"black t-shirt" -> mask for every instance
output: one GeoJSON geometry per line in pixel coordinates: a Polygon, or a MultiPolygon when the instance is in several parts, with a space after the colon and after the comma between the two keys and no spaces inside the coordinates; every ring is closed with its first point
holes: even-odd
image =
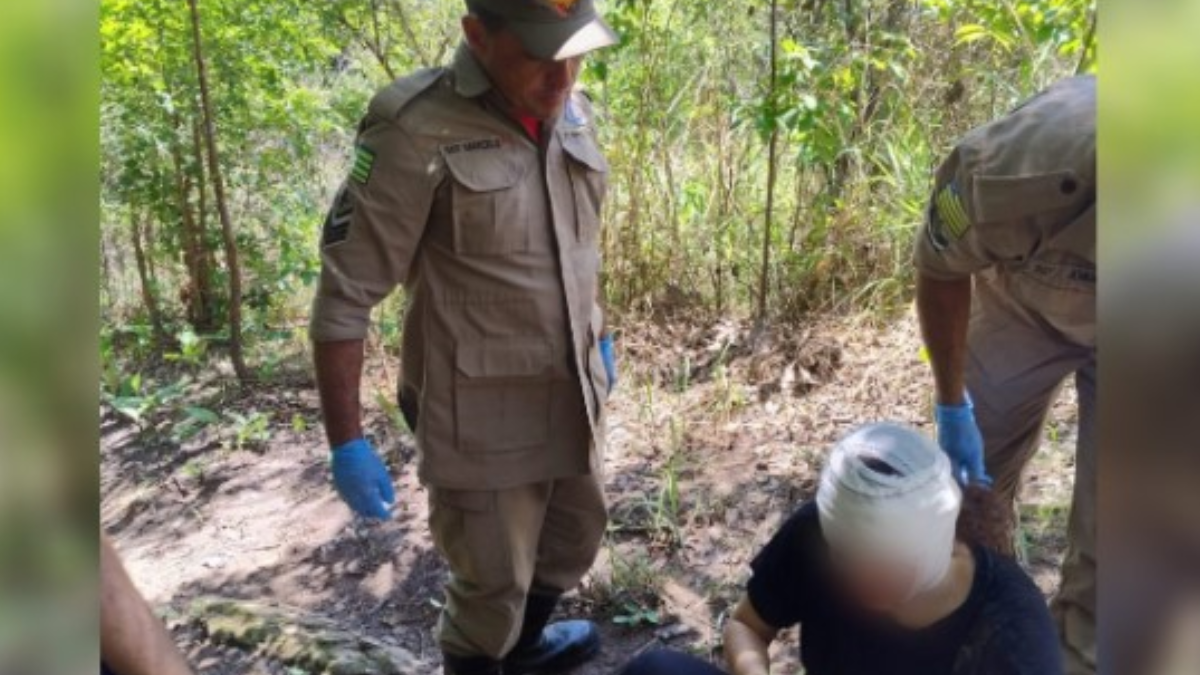
{"type": "Polygon", "coordinates": [[[972,588],[964,604],[949,616],[919,631],[903,628],[881,617],[867,614],[839,595],[829,562],[828,549],[823,539],[816,504],[810,501],[791,516],[751,564],[754,573],[748,585],[749,600],[766,623],[781,629],[800,624],[801,660],[810,675],[1062,675],[1062,664],[1055,630],[1041,592],[1015,562],[978,546],[973,548],[977,568],[972,588]]]}

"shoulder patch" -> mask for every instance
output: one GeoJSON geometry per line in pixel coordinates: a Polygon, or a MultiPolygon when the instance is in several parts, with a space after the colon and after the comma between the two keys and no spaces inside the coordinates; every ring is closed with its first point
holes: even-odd
{"type": "Polygon", "coordinates": [[[370,113],[384,119],[394,119],[410,103],[423,92],[431,88],[447,71],[443,68],[422,69],[411,75],[396,80],[378,92],[372,99],[369,106],[370,113]]]}
{"type": "Polygon", "coordinates": [[[588,117],[580,104],[573,98],[568,100],[564,112],[564,120],[570,127],[582,127],[587,125],[588,121],[588,117]]]}
{"type": "Polygon", "coordinates": [[[351,170],[350,177],[360,184],[366,185],[371,175],[376,155],[375,152],[360,144],[355,146],[354,163],[351,170]]]}
{"type": "Polygon", "coordinates": [[[322,248],[327,248],[345,241],[348,235],[354,209],[353,200],[347,186],[343,184],[336,195],[332,205],[325,219],[322,230],[321,244],[322,248]]]}
{"type": "Polygon", "coordinates": [[[950,181],[935,193],[933,208],[937,221],[950,240],[959,240],[971,226],[971,222],[961,198],[956,181],[950,181]]]}
{"type": "Polygon", "coordinates": [[[568,99],[564,107],[562,118],[563,126],[569,129],[577,129],[591,126],[593,114],[590,98],[581,90],[575,90],[568,99]]]}

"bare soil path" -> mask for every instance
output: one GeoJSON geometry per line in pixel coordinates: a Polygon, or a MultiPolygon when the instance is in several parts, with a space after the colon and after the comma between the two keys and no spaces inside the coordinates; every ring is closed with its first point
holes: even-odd
{"type": "MultiPolygon", "coordinates": [[[[858,424],[884,418],[928,428],[929,381],[911,314],[881,326],[854,319],[823,320],[805,327],[773,329],[751,346],[747,326],[733,322],[702,325],[646,323],[625,331],[620,341],[622,378],[610,406],[606,481],[614,518],[604,553],[583,587],[562,609],[565,614],[594,616],[604,628],[607,645],[600,659],[578,670],[579,675],[613,674],[634,652],[662,643],[714,656],[719,646],[719,625],[738,596],[752,556],[797,503],[811,496],[823,454],[834,439],[858,424]]],[[[223,675],[308,672],[260,653],[213,644],[186,614],[192,598],[215,595],[287,605],[327,617],[344,629],[396,644],[429,663],[426,673],[440,673],[432,632],[446,571],[426,531],[426,493],[414,478],[412,437],[393,423],[386,396],[369,396],[368,429],[387,456],[400,495],[395,519],[379,525],[356,521],[331,489],[317,400],[301,354],[290,370],[244,393],[194,375],[180,402],[147,415],[137,424],[106,407],[102,420],[101,477],[103,526],[114,538],[141,590],[163,610],[199,672],[223,675]],[[186,406],[200,406],[222,417],[184,439],[198,425],[186,406]]],[[[1021,508],[1027,567],[1048,595],[1056,584],[1073,469],[1074,411],[1072,392],[1066,391],[1052,413],[1044,447],[1027,477],[1021,508]]],[[[374,360],[372,391],[393,391],[382,359],[374,360]]],[[[776,649],[780,672],[796,671],[794,651],[787,643],[776,649]]]]}

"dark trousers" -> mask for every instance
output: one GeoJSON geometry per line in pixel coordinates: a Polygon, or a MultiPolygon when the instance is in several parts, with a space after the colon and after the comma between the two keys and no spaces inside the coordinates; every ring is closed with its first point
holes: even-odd
{"type": "Polygon", "coordinates": [[[724,671],[717,667],[705,661],[687,654],[670,650],[662,649],[644,653],[626,665],[620,675],[724,675],[724,671]]]}

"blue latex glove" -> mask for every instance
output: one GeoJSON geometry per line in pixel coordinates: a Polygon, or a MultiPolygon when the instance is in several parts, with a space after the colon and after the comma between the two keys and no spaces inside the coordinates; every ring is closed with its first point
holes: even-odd
{"type": "Polygon", "coordinates": [[[617,381],[614,344],[611,334],[605,334],[599,341],[599,349],[605,369],[607,377],[607,392],[611,392],[617,381]]]}
{"type": "Polygon", "coordinates": [[[960,484],[976,483],[988,486],[992,485],[992,478],[986,474],[983,453],[983,440],[974,416],[972,404],[968,396],[963,404],[955,406],[936,404],[935,415],[939,444],[951,460],[953,474],[960,484]]]}
{"type": "Polygon", "coordinates": [[[340,496],[357,514],[366,517],[385,519],[390,518],[389,506],[396,500],[390,474],[368,441],[361,437],[333,448],[331,462],[334,484],[340,496]]]}

